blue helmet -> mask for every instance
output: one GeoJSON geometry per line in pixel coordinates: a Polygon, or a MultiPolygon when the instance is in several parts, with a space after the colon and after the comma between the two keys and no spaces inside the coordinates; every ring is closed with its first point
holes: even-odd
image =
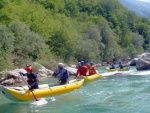
{"type": "Polygon", "coordinates": [[[84,61],[79,62],[81,63],[82,66],[84,63],[84,61]]]}
{"type": "Polygon", "coordinates": [[[91,62],[90,61],[90,65],[93,65],[95,63],[91,62]]]}
{"type": "Polygon", "coordinates": [[[120,60],[118,63],[119,64],[121,64],[120,60]]]}

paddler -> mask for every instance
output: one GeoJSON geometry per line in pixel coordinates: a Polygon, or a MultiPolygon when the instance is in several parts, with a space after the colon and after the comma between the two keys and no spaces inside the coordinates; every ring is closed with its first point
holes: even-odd
{"type": "Polygon", "coordinates": [[[76,78],[79,76],[86,76],[88,69],[84,64],[84,61],[81,61],[80,63],[81,65],[77,70],[75,77],[76,75],[75,79],[76,78]]]}
{"type": "Polygon", "coordinates": [[[89,75],[92,75],[97,73],[96,70],[96,69],[93,62],[90,62],[90,66],[88,67],[89,71],[89,75]]]}

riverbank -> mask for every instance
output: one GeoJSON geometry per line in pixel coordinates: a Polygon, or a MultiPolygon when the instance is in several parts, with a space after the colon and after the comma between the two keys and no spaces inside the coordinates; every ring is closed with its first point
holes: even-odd
{"type": "MultiPolygon", "coordinates": [[[[8,86],[13,85],[20,83],[23,83],[24,81],[23,77],[20,75],[20,71],[22,73],[26,73],[26,70],[22,68],[20,69],[16,69],[7,71],[7,70],[0,72],[0,85],[8,86]]],[[[35,70],[37,71],[35,72],[38,77],[52,77],[53,74],[55,70],[52,70],[48,69],[40,64],[36,63],[33,64],[38,65],[35,67],[40,67],[40,68],[35,70]]],[[[68,70],[70,76],[75,75],[77,71],[77,65],[73,64],[68,64],[70,65],[65,65],[65,69],[67,69],[67,72],[68,70]]],[[[106,66],[110,65],[105,62],[101,62],[103,63],[98,63],[94,65],[97,67],[106,66]]]]}

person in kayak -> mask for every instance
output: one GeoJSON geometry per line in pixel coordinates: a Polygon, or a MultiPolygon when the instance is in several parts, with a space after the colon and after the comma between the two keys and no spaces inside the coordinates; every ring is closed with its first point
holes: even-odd
{"type": "Polygon", "coordinates": [[[79,62],[81,63],[81,66],[78,68],[75,76],[77,77],[75,77],[76,79],[79,75],[82,76],[86,76],[86,74],[88,70],[88,68],[84,65],[84,61],[79,62]]]}
{"type": "Polygon", "coordinates": [[[88,67],[89,73],[89,75],[92,75],[97,73],[96,70],[96,69],[93,62],[90,62],[90,66],[88,67]]]}
{"type": "Polygon", "coordinates": [[[115,69],[115,66],[113,62],[112,61],[110,69],[115,69]]]}
{"type": "Polygon", "coordinates": [[[27,76],[27,81],[29,89],[29,90],[34,89],[40,88],[38,86],[38,81],[37,76],[34,72],[33,74],[33,70],[32,66],[27,66],[26,69],[27,73],[25,73],[25,74],[20,72],[20,74],[24,75],[22,76],[27,76]]]}
{"type": "Polygon", "coordinates": [[[68,71],[65,69],[64,68],[64,64],[62,63],[58,63],[58,73],[57,78],[58,76],[58,81],[59,85],[62,85],[67,84],[69,75],[68,71]]]}
{"type": "Polygon", "coordinates": [[[117,69],[118,68],[123,69],[123,66],[121,62],[119,60],[118,65],[117,69]]]}

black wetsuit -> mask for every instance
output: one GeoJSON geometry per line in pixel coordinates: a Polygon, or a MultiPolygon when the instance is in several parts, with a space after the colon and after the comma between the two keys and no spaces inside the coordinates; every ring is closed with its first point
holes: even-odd
{"type": "Polygon", "coordinates": [[[38,88],[38,84],[37,75],[33,73],[29,73],[31,74],[23,74],[23,76],[27,76],[27,81],[29,86],[30,84],[31,88],[29,89],[37,89],[38,88]]]}

